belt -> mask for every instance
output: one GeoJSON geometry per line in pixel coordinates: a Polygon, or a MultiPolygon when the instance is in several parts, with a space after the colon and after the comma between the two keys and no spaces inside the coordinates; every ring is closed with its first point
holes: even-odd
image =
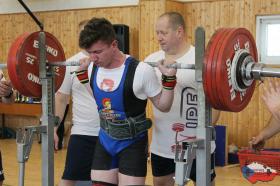
{"type": "Polygon", "coordinates": [[[134,138],[145,131],[152,127],[152,123],[151,119],[147,118],[146,117],[145,113],[135,117],[128,117],[127,119],[115,122],[110,121],[100,117],[100,126],[111,138],[119,140],[132,139],[134,138]]]}

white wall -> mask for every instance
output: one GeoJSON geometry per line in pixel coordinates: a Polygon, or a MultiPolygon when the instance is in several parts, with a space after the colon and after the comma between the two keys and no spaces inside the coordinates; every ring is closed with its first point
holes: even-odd
{"type": "MultiPolygon", "coordinates": [[[[140,0],[23,0],[24,3],[33,11],[44,11],[61,10],[78,9],[95,8],[104,7],[125,6],[129,6],[138,5],[139,1],[140,0]]],[[[19,2],[16,0],[0,0],[0,14],[6,14],[15,13],[26,12],[19,2]]]]}

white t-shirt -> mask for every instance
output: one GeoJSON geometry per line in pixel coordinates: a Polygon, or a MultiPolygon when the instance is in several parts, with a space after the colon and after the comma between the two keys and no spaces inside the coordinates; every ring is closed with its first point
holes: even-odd
{"type": "MultiPolygon", "coordinates": [[[[79,82],[74,72],[80,67],[76,66],[67,66],[65,75],[64,80],[61,86],[58,91],[64,94],[68,95],[72,94],[72,98],[73,106],[72,110],[73,116],[72,120],[73,122],[73,126],[71,130],[71,134],[75,134],[93,136],[98,136],[99,128],[100,124],[98,111],[97,110],[97,106],[93,97],[87,90],[85,86],[79,82]]],[[[82,58],[87,57],[83,52],[80,52],[68,59],[67,61],[77,61],[82,58]]],[[[92,64],[91,64],[88,71],[90,79],[92,68],[92,64]]]]}
{"type": "MultiPolygon", "coordinates": [[[[175,144],[175,136],[176,132],[172,130],[173,124],[177,123],[182,124],[185,126],[183,131],[178,134],[178,140],[183,140],[188,138],[192,138],[196,137],[197,117],[198,112],[197,103],[197,86],[195,80],[195,71],[190,69],[177,69],[177,82],[174,93],[174,100],[170,112],[166,113],[163,113],[153,106],[154,118],[154,126],[153,130],[151,148],[151,152],[160,156],[173,159],[175,158],[175,154],[172,148],[175,144]]],[[[193,64],[195,63],[195,49],[192,45],[189,51],[175,61],[178,63],[193,64]]],[[[155,62],[165,58],[164,51],[160,50],[148,56],[144,61],[155,62]]],[[[156,75],[160,78],[162,74],[156,67],[156,75]]],[[[215,143],[212,141],[211,150],[213,153],[215,148],[215,143]]]]}
{"type": "MultiPolygon", "coordinates": [[[[157,95],[161,92],[161,85],[157,79],[157,77],[155,73],[155,70],[150,65],[140,62],[137,67],[135,72],[133,84],[133,91],[136,97],[143,100],[148,98],[149,97],[153,97],[157,95]]],[[[98,69],[97,76],[97,85],[101,90],[108,91],[113,91],[119,86],[123,72],[125,68],[124,62],[120,67],[112,69],[105,69],[101,67],[98,69]]],[[[125,57],[129,57],[128,55],[125,57]]]]}

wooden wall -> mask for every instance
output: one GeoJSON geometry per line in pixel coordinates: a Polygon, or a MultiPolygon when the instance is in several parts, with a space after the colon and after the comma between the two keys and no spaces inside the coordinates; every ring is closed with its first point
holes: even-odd
{"type": "MultiPolygon", "coordinates": [[[[98,17],[103,17],[107,18],[114,24],[120,23],[129,25],[130,29],[130,50],[132,55],[138,56],[138,47],[139,13],[139,9],[136,5],[135,7],[120,7],[110,8],[94,9],[82,10],[60,11],[45,12],[35,13],[45,26],[45,30],[53,34],[61,43],[64,48],[66,56],[69,57],[79,51],[78,44],[78,23],[83,20],[89,19],[95,16],[98,17]]],[[[29,15],[25,14],[13,14],[9,15],[0,15],[0,34],[0,59],[5,61],[7,56],[8,51],[11,43],[14,39],[22,33],[27,32],[33,32],[38,30],[37,26],[30,17],[29,15]]]]}
{"type": "MultiPolygon", "coordinates": [[[[256,30],[256,15],[267,15],[280,14],[280,0],[229,0],[205,1],[187,3],[177,2],[169,0],[140,0],[139,5],[130,7],[103,8],[83,10],[57,11],[36,13],[45,25],[45,30],[50,32],[56,36],[62,44],[65,50],[66,56],[69,57],[74,54],[79,50],[77,45],[78,33],[77,23],[85,19],[89,19],[94,16],[105,17],[112,21],[112,23],[122,23],[127,24],[130,28],[130,50],[132,55],[142,60],[149,54],[159,49],[154,29],[156,20],[159,15],[167,11],[177,11],[183,14],[187,23],[187,38],[190,42],[194,43],[194,31],[197,26],[203,26],[206,30],[206,35],[207,41],[217,28],[224,27],[244,27],[250,30],[255,37],[256,30]]],[[[263,105],[261,98],[262,89],[258,87],[249,106],[243,111],[239,113],[231,113],[223,112],[218,123],[228,126],[229,143],[234,143],[240,146],[247,146],[248,140],[265,126],[270,118],[270,114],[263,105]]],[[[39,29],[33,22],[29,16],[25,14],[12,14],[10,15],[0,15],[0,61],[5,61],[11,42],[19,35],[24,32],[32,32],[39,29]]],[[[273,147],[279,147],[276,142],[280,140],[280,135],[269,141],[268,146],[273,147]]],[[[152,113],[149,106],[149,114],[152,113]]]]}

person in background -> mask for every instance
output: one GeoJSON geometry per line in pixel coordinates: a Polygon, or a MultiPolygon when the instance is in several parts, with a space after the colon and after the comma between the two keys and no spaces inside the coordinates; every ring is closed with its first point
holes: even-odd
{"type": "Polygon", "coordinates": [[[251,139],[250,144],[250,145],[253,149],[260,150],[264,147],[265,141],[269,139],[275,135],[280,132],[280,98],[279,100],[280,94],[280,84],[277,79],[271,80],[271,78],[268,82],[267,86],[264,86],[264,92],[262,96],[262,98],[268,109],[272,114],[272,115],[267,126],[256,136],[251,139]]]}
{"type": "Polygon", "coordinates": [[[64,114],[62,120],[60,122],[59,126],[57,128],[57,133],[56,131],[59,140],[58,141],[57,149],[55,150],[61,150],[63,147],[65,140],[64,138],[65,134],[67,131],[65,131],[65,123],[64,125],[69,109],[69,102],[66,106],[64,114]]]}
{"type": "MultiPolygon", "coordinates": [[[[61,86],[57,92],[55,96],[56,109],[55,111],[56,115],[62,120],[70,98],[72,95],[72,124],[71,133],[68,145],[65,166],[64,172],[61,180],[59,186],[74,186],[77,181],[91,181],[91,167],[92,159],[99,130],[99,117],[97,109],[97,106],[93,97],[87,90],[84,85],[80,83],[79,76],[79,72],[77,72],[78,66],[67,66],[65,75],[64,80],[61,86]]],[[[79,61],[80,59],[88,56],[88,53],[83,50],[67,60],[69,61],[79,61]]],[[[55,150],[58,150],[58,143],[59,139],[57,135],[57,127],[55,127],[54,132],[54,138],[55,150]]],[[[79,30],[82,30],[87,21],[84,21],[79,24],[79,30]]]]}
{"type": "MultiPolygon", "coordinates": [[[[174,160],[175,158],[174,146],[175,148],[175,135],[178,141],[196,138],[197,118],[197,100],[197,90],[195,78],[195,71],[186,69],[177,69],[177,84],[174,90],[174,101],[169,113],[164,113],[155,107],[153,107],[154,117],[154,127],[152,133],[152,140],[150,149],[151,153],[151,161],[153,177],[153,182],[155,186],[174,186],[175,164],[174,160]],[[177,135],[176,135],[175,128],[179,127],[184,130],[177,135]]],[[[176,12],[166,12],[157,18],[156,27],[156,34],[161,50],[160,50],[149,55],[144,61],[151,62],[156,62],[165,59],[179,63],[186,64],[195,64],[195,48],[186,39],[186,27],[184,19],[182,15],[176,12]]],[[[211,181],[215,179],[214,160],[215,142],[211,141],[211,181]]],[[[196,161],[194,160],[191,170],[190,179],[196,182],[196,161]]],[[[215,110],[212,110],[212,123],[214,123],[218,120],[219,112],[215,110]]],[[[156,68],[156,73],[159,78],[161,77],[161,73],[156,68]]]]}
{"type": "MultiPolygon", "coordinates": [[[[0,93],[1,101],[4,103],[12,103],[14,100],[14,95],[11,82],[6,80],[2,71],[0,69],[0,93]]],[[[1,150],[0,152],[0,186],[2,186],[4,179],[4,174],[3,170],[2,161],[1,150]]]]}
{"type": "Polygon", "coordinates": [[[14,102],[14,93],[13,91],[11,82],[6,80],[2,71],[0,69],[0,93],[1,101],[4,103],[10,103],[14,102]]]}

